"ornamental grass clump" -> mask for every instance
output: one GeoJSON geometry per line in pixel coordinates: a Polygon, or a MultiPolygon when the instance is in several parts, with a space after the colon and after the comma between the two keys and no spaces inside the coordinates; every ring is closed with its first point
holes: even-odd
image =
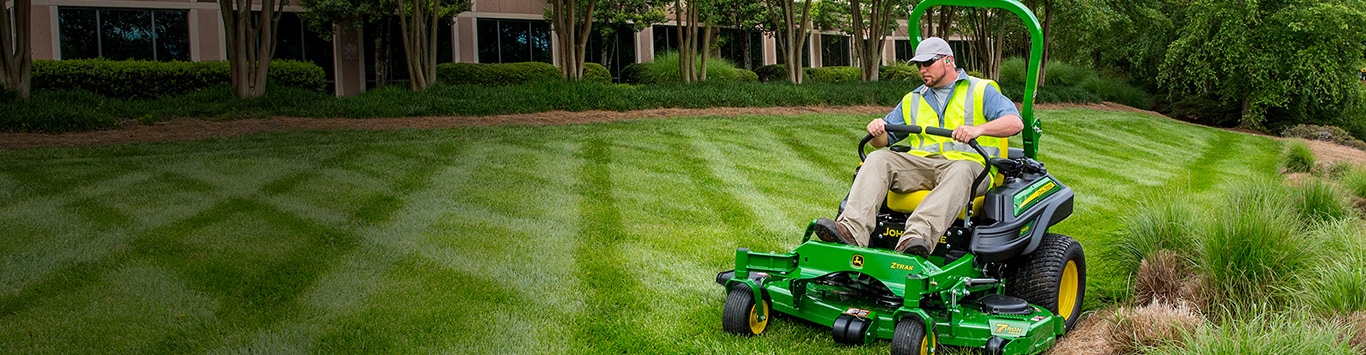
{"type": "Polygon", "coordinates": [[[1309,178],[1292,187],[1290,191],[1299,217],[1306,224],[1324,223],[1346,219],[1353,217],[1351,204],[1333,183],[1317,178],[1309,178]]]}
{"type": "Polygon", "coordinates": [[[1300,276],[1300,294],[1304,305],[1321,314],[1347,314],[1366,311],[1366,235],[1362,231],[1356,220],[1341,220],[1323,224],[1312,233],[1315,238],[1324,240],[1322,252],[1308,271],[1300,276]]]}
{"type": "Polygon", "coordinates": [[[1183,341],[1145,349],[1141,353],[1148,355],[1271,355],[1294,354],[1356,354],[1337,322],[1312,317],[1300,312],[1289,312],[1282,308],[1265,307],[1257,309],[1260,315],[1251,317],[1231,318],[1215,326],[1205,327],[1183,335],[1183,341]]]}
{"type": "MultiPolygon", "coordinates": [[[[1119,254],[1116,259],[1124,270],[1136,270],[1141,261],[1160,250],[1184,251],[1189,254],[1191,242],[1194,237],[1196,222],[1201,220],[1189,201],[1181,198],[1161,197],[1152,196],[1141,201],[1136,212],[1125,217],[1124,222],[1128,234],[1126,238],[1121,238],[1116,249],[1119,254]]],[[[1172,195],[1185,195],[1179,192],[1172,195]]]]}
{"type": "Polygon", "coordinates": [[[1218,305],[1233,309],[1256,303],[1285,304],[1284,290],[1290,289],[1294,275],[1305,270],[1311,261],[1304,255],[1312,255],[1315,243],[1304,235],[1302,226],[1283,184],[1278,181],[1257,179],[1234,185],[1215,218],[1208,219],[1199,239],[1200,251],[1196,263],[1202,273],[1209,277],[1212,306],[1218,305]]]}
{"type": "Polygon", "coordinates": [[[1286,149],[1282,156],[1282,166],[1287,172],[1296,173],[1308,173],[1315,167],[1315,158],[1312,151],[1304,141],[1293,141],[1287,145],[1286,149]]]}
{"type": "Polygon", "coordinates": [[[1346,190],[1353,196],[1359,198],[1366,198],[1366,170],[1356,167],[1352,167],[1342,174],[1337,180],[1341,187],[1346,190]]]}

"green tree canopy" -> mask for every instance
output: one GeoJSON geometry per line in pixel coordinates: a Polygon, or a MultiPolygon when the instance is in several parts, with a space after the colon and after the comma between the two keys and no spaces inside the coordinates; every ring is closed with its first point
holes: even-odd
{"type": "Polygon", "coordinates": [[[1191,4],[1188,21],[1179,32],[1179,37],[1169,47],[1161,67],[1160,84],[1174,95],[1212,95],[1226,104],[1241,108],[1240,124],[1245,127],[1265,129],[1269,118],[1280,126],[1336,116],[1358,103],[1360,88],[1358,69],[1362,67],[1366,41],[1366,0],[1196,0],[1191,4]]]}

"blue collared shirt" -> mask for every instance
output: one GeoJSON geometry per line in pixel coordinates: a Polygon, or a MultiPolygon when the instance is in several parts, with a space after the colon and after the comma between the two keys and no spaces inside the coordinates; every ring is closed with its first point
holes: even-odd
{"type": "MultiPolygon", "coordinates": [[[[1019,115],[1018,109],[1012,101],[999,92],[998,88],[988,85],[985,90],[983,101],[983,116],[989,121],[1008,115],[1019,115]]],[[[944,110],[946,106],[942,104],[947,98],[940,99],[934,90],[925,90],[926,86],[922,85],[914,90],[917,91],[924,90],[924,98],[936,111],[940,118],[944,117],[944,110]]],[[[891,124],[903,125],[907,124],[905,119],[900,100],[897,105],[883,118],[886,123],[891,124]]],[[[959,74],[955,82],[969,80],[965,70],[960,68],[956,70],[959,74]]],[[[906,137],[900,137],[888,132],[889,145],[897,142],[906,137]]],[[[972,118],[964,118],[970,120],[972,118]]]]}

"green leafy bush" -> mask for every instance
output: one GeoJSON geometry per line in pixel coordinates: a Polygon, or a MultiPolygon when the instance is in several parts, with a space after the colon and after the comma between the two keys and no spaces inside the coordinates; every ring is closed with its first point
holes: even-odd
{"type": "Polygon", "coordinates": [[[810,68],[804,68],[805,74],[804,82],[811,82],[834,83],[856,81],[861,80],[861,73],[859,68],[848,66],[834,66],[830,67],[810,68]]]}
{"type": "Polygon", "coordinates": [[[736,72],[737,75],[735,79],[736,81],[745,82],[758,82],[758,75],[753,71],[748,70],[744,69],[737,69],[736,72]]]}
{"type": "Polygon", "coordinates": [[[787,74],[785,65],[781,64],[774,64],[770,65],[761,66],[755,69],[755,73],[756,73],[760,82],[781,81],[787,81],[787,74]]]}
{"type": "MultiPolygon", "coordinates": [[[[674,82],[681,82],[682,80],[679,64],[679,56],[677,52],[663,52],[656,55],[652,61],[633,64],[623,69],[622,77],[624,83],[635,84],[652,84],[674,82]]],[[[720,58],[709,58],[706,64],[707,81],[746,81],[747,75],[727,60],[720,58]]]]}
{"type": "MultiPolygon", "coordinates": [[[[145,99],[180,94],[232,81],[228,62],[196,62],[112,61],[104,59],[82,59],[78,60],[50,61],[42,60],[34,61],[32,84],[34,90],[82,90],[113,98],[145,99]]],[[[326,89],[326,73],[319,67],[311,63],[289,60],[276,60],[271,63],[268,79],[280,85],[295,87],[321,92],[326,89]]]]}
{"type": "MultiPolygon", "coordinates": [[[[327,90],[327,80],[325,71],[320,67],[310,62],[291,60],[273,60],[268,75],[268,79],[282,86],[299,88],[321,93],[327,90]]],[[[226,62],[216,62],[226,66],[226,62]]]]}
{"type": "Polygon", "coordinates": [[[610,71],[604,66],[598,63],[592,62],[585,62],[583,80],[591,82],[610,83],[612,82],[612,77],[610,71]]]}
{"type": "Polygon", "coordinates": [[[1303,173],[1308,173],[1315,167],[1315,158],[1312,151],[1304,141],[1293,141],[1288,144],[1282,156],[1282,165],[1288,172],[1303,173]]]}
{"type": "Polygon", "coordinates": [[[899,63],[888,66],[881,66],[879,69],[879,80],[902,81],[913,81],[919,83],[923,82],[918,70],[916,66],[899,63]]]}
{"type": "Polygon", "coordinates": [[[652,84],[657,83],[651,71],[651,63],[634,63],[622,68],[621,74],[621,82],[629,84],[652,84]]]}
{"type": "Polygon", "coordinates": [[[558,80],[562,78],[561,70],[550,63],[536,62],[523,62],[519,63],[445,63],[437,65],[437,76],[439,82],[453,85],[466,84],[489,86],[498,86],[520,84],[538,80],[558,80]]]}

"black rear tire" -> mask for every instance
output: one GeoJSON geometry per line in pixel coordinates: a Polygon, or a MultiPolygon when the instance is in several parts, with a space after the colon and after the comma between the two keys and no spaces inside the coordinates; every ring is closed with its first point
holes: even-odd
{"type": "Polygon", "coordinates": [[[763,307],[757,307],[752,291],[748,285],[740,283],[732,287],[728,294],[724,307],[722,320],[723,330],[731,333],[751,336],[761,334],[766,328],[771,312],[766,301],[763,307]]]}
{"type": "Polygon", "coordinates": [[[926,355],[931,354],[931,348],[934,344],[934,337],[926,333],[925,324],[915,317],[908,316],[901,319],[897,322],[892,339],[891,350],[891,355],[926,355]]]}
{"type": "Polygon", "coordinates": [[[1085,291],[1086,264],[1082,247],[1075,239],[1061,234],[1047,233],[1038,247],[1032,254],[1022,256],[1017,262],[1012,263],[1007,279],[1007,293],[1043,307],[1064,318],[1067,330],[1072,331],[1081,315],[1085,291]]]}

